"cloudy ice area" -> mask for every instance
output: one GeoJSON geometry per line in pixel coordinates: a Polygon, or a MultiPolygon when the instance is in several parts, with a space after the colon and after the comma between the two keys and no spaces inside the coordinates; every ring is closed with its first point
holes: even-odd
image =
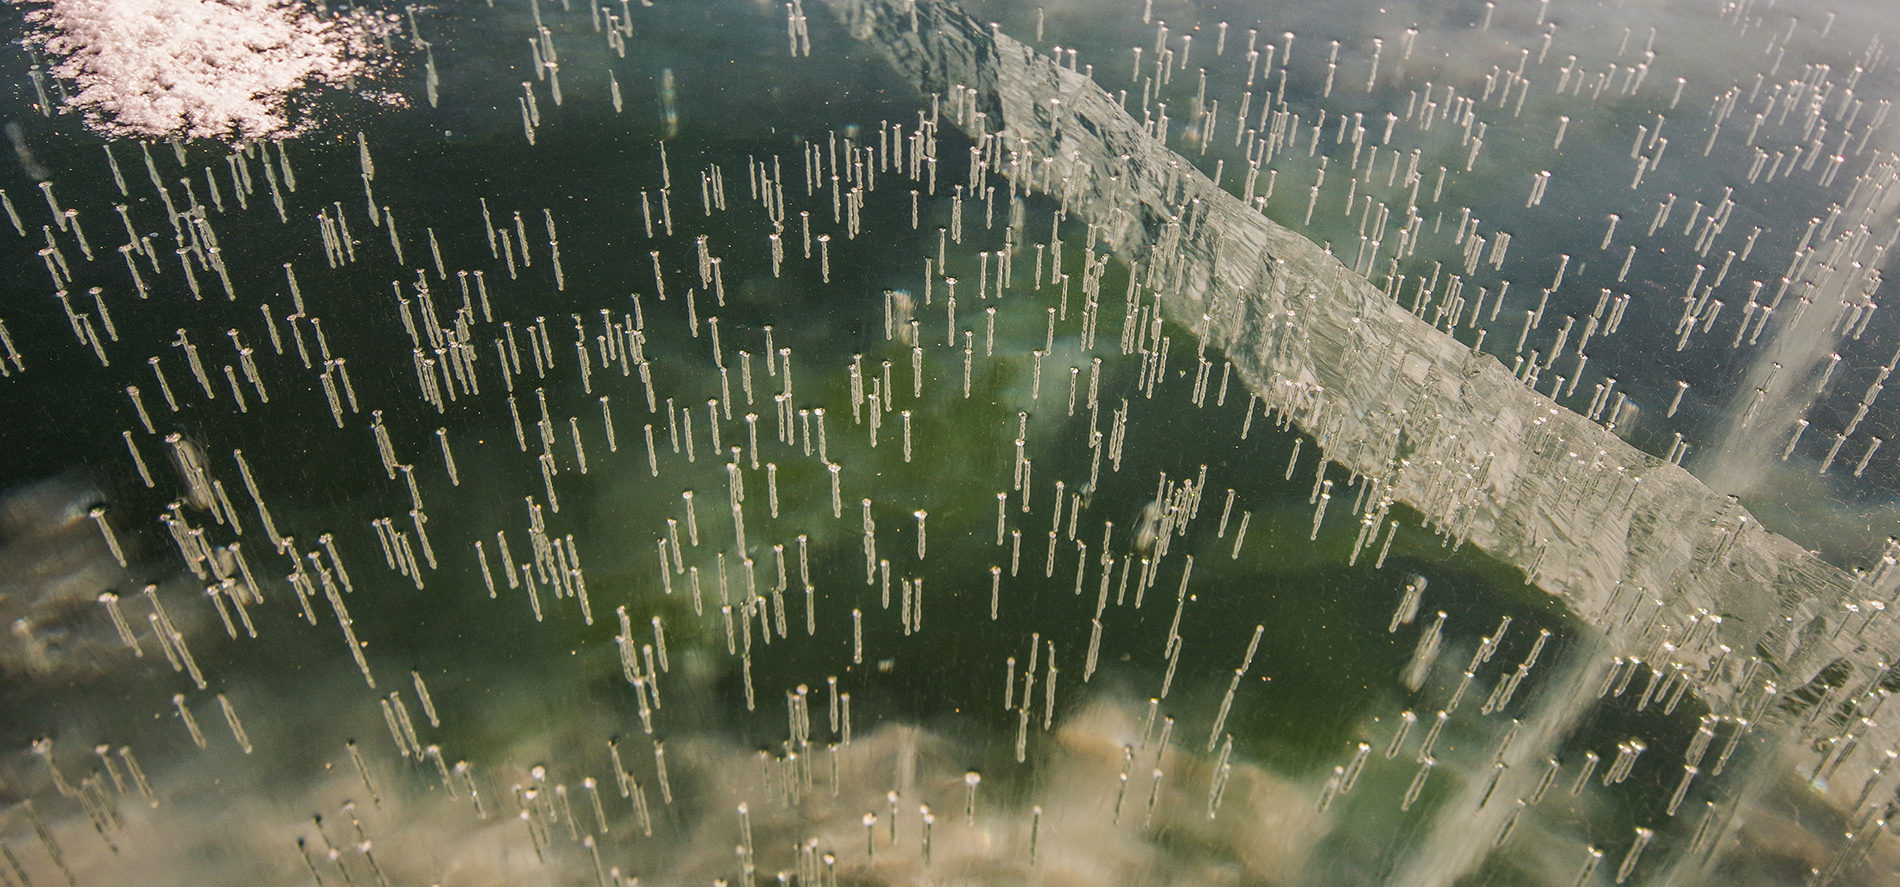
{"type": "MultiPolygon", "coordinates": [[[[51,78],[64,95],[61,108],[83,113],[94,130],[114,137],[203,139],[237,141],[282,138],[310,130],[317,122],[294,112],[302,93],[315,88],[353,88],[357,77],[368,78],[386,65],[387,39],[397,28],[397,18],[350,8],[334,13],[296,0],[59,0],[28,5],[26,45],[49,57],[44,76],[35,68],[35,84],[51,78]]],[[[381,98],[399,102],[393,93],[381,98]]]]}

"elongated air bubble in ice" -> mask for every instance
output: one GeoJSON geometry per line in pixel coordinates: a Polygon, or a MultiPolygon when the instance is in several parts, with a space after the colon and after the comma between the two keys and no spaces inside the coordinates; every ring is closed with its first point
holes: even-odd
{"type": "Polygon", "coordinates": [[[201,749],[206,748],[207,742],[195,719],[186,704],[184,694],[173,694],[172,701],[182,722],[189,733],[193,743],[201,749]]]}

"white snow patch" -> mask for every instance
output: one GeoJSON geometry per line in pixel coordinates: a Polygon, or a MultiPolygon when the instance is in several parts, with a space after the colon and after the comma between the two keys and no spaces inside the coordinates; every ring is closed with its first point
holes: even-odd
{"type": "Polygon", "coordinates": [[[84,113],[89,125],[106,135],[243,141],[290,136],[308,127],[311,121],[295,119],[293,99],[304,90],[320,86],[342,87],[385,66],[382,38],[395,30],[395,18],[362,12],[331,16],[298,0],[56,0],[27,14],[35,29],[26,41],[52,57],[51,73],[73,87],[67,107],[84,113]]]}

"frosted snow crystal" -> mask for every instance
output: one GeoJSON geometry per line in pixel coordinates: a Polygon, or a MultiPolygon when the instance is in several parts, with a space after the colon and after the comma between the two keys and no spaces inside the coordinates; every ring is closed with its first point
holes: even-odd
{"type": "Polygon", "coordinates": [[[56,0],[28,14],[36,29],[27,42],[53,57],[52,74],[75,87],[66,105],[85,114],[89,125],[107,135],[248,140],[292,135],[307,124],[293,119],[292,100],[299,92],[317,86],[343,86],[376,69],[383,47],[379,40],[394,29],[394,22],[366,13],[329,16],[303,3],[280,0],[56,0]]]}

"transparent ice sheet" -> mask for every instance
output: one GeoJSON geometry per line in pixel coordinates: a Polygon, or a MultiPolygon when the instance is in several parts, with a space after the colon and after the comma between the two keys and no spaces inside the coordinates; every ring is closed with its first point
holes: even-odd
{"type": "Polygon", "coordinates": [[[24,229],[9,250],[6,509],[7,877],[39,883],[797,883],[1878,883],[1892,875],[1889,692],[1892,461],[1877,454],[1890,330],[1870,311],[1893,222],[1885,56],[1856,15],[1779,9],[1647,12],[1525,3],[1457,10],[1342,8],[1335,24],[1277,9],[985,6],[870,1],[776,8],[658,3],[600,10],[502,4],[421,10],[400,39],[412,107],[393,111],[333,90],[310,99],[322,127],[282,146],[100,142],[74,118],[15,104],[23,162],[4,186],[24,229]],[[1842,147],[1779,191],[1748,170],[1752,149],[1807,144],[1799,119],[1744,137],[1724,103],[1800,87],[1842,147]],[[1808,307],[1744,336],[1781,273],[1808,307]],[[1710,28],[1790,57],[1724,58],[1710,28]],[[152,246],[118,257],[119,205],[152,246]],[[1652,25],[1656,72],[1624,75],[1652,25]],[[1673,232],[1640,217],[1680,190],[1673,232]],[[1634,189],[1608,161],[1657,167],[1634,189]],[[1570,348],[1533,374],[1516,357],[1570,348]],[[1782,452],[1799,414],[1814,430],[1782,452]]]}

